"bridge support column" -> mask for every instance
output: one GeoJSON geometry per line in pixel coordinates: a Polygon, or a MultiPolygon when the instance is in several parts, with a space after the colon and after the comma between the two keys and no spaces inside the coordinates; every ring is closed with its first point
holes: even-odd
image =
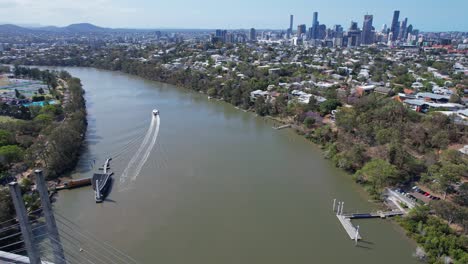
{"type": "Polygon", "coordinates": [[[51,205],[47,187],[43,175],[42,170],[35,170],[36,182],[37,189],[39,193],[44,215],[45,217],[48,234],[52,247],[54,256],[54,260],[55,264],[66,264],[62,243],[61,245],[59,234],[56,223],[54,215],[52,209],[52,205],[51,205]]]}
{"type": "Polygon", "coordinates": [[[26,210],[22,196],[21,191],[17,182],[10,182],[9,187],[10,191],[13,202],[20,227],[25,246],[31,264],[41,264],[40,256],[37,248],[34,243],[34,239],[26,210]]]}

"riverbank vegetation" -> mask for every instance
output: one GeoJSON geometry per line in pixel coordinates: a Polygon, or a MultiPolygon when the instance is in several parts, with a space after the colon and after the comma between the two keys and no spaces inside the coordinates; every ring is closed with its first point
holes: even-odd
{"type": "Polygon", "coordinates": [[[450,263],[461,264],[468,263],[468,238],[465,236],[460,236],[453,231],[446,222],[430,214],[430,208],[427,206],[421,206],[414,209],[405,217],[399,219],[400,224],[407,230],[409,236],[413,238],[417,242],[424,248],[424,252],[418,255],[419,258],[430,263],[450,263]]]}
{"type": "Polygon", "coordinates": [[[25,168],[38,166],[44,168],[47,177],[53,178],[73,168],[76,161],[86,128],[86,117],[84,93],[79,79],[71,77],[67,72],[55,72],[19,67],[15,67],[14,72],[16,77],[42,80],[49,86],[54,99],[59,100],[60,104],[44,104],[44,106],[32,106],[27,107],[2,103],[0,108],[5,109],[14,107],[21,108],[23,114],[15,120],[0,123],[0,151],[1,163],[0,172],[5,179],[23,172],[25,168]]]}
{"type": "MultiPolygon", "coordinates": [[[[29,212],[36,210],[39,206],[38,194],[30,189],[33,183],[30,168],[41,167],[48,179],[54,179],[66,172],[73,169],[77,161],[87,126],[84,93],[79,79],[73,77],[66,72],[43,71],[16,66],[13,72],[16,77],[43,80],[53,91],[54,99],[60,101],[60,104],[26,107],[9,105],[1,102],[1,109],[21,108],[22,114],[14,119],[8,119],[0,123],[0,185],[0,224],[0,228],[10,225],[12,221],[2,223],[15,217],[14,211],[8,188],[4,185],[11,181],[18,180],[22,190],[26,206],[29,212]]],[[[13,242],[13,238],[0,241],[0,246],[9,244],[13,242]]],[[[8,110],[2,114],[8,114],[8,110]]]]}

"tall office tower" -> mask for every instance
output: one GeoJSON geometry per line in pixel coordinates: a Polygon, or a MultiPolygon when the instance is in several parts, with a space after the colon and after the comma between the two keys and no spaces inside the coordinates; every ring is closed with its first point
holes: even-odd
{"type": "Polygon", "coordinates": [[[222,42],[226,42],[226,38],[227,30],[225,30],[217,29],[215,35],[217,39],[218,40],[222,42]]]}
{"type": "Polygon", "coordinates": [[[408,19],[406,18],[401,22],[400,29],[398,39],[403,40],[407,39],[406,38],[407,27],[407,23],[408,19]]]}
{"type": "Polygon", "coordinates": [[[251,42],[255,42],[256,40],[256,30],[253,28],[250,29],[249,39],[251,42]]]}
{"type": "Polygon", "coordinates": [[[393,41],[397,39],[399,34],[399,19],[400,11],[396,10],[395,9],[393,16],[391,27],[391,29],[390,29],[393,36],[391,40],[393,40],[393,41]]]}
{"type": "Polygon", "coordinates": [[[387,33],[387,24],[383,24],[381,32],[385,34],[387,33]]]}
{"type": "Polygon", "coordinates": [[[331,39],[335,36],[334,32],[332,28],[327,28],[326,30],[326,34],[325,39],[331,39]]]}
{"type": "Polygon", "coordinates": [[[347,46],[350,47],[355,47],[360,45],[361,39],[361,31],[358,27],[358,23],[353,21],[352,21],[349,29],[347,32],[347,46]]]}
{"type": "Polygon", "coordinates": [[[340,25],[334,25],[333,30],[335,32],[336,36],[339,36],[343,34],[343,27],[340,25]]]}
{"type": "Polygon", "coordinates": [[[313,39],[318,39],[319,29],[318,12],[314,12],[313,15],[313,20],[312,24],[310,37],[313,39]]]}
{"type": "Polygon", "coordinates": [[[293,24],[294,16],[292,15],[290,15],[290,27],[289,28],[292,34],[293,28],[293,24]]]}
{"type": "Polygon", "coordinates": [[[407,34],[412,34],[413,32],[413,27],[411,23],[407,28],[406,34],[409,35],[407,34]]]}
{"type": "Polygon", "coordinates": [[[304,24],[300,24],[302,25],[298,25],[297,28],[297,36],[300,37],[304,34],[306,34],[306,25],[304,24]]]}
{"type": "Polygon", "coordinates": [[[322,24],[321,23],[318,27],[317,39],[325,39],[326,35],[326,25],[322,24]]]}
{"type": "Polygon", "coordinates": [[[373,19],[373,15],[365,15],[362,29],[361,39],[361,43],[365,45],[368,45],[373,43],[373,25],[372,27],[373,19]]]}
{"type": "Polygon", "coordinates": [[[290,25],[287,31],[287,38],[289,39],[291,37],[293,30],[293,24],[294,16],[292,15],[290,15],[290,25]]]}

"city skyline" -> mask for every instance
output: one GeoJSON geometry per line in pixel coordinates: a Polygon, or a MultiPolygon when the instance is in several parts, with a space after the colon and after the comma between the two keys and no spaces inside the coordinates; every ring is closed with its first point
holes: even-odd
{"type": "Polygon", "coordinates": [[[305,24],[307,28],[312,27],[313,13],[318,11],[320,24],[324,24],[329,28],[337,24],[347,27],[353,21],[357,22],[361,28],[364,15],[373,15],[373,26],[379,31],[384,23],[391,27],[393,10],[400,10],[400,21],[407,17],[408,23],[423,31],[468,31],[468,22],[464,17],[463,11],[468,8],[468,2],[459,0],[452,1],[449,6],[445,3],[436,2],[428,4],[428,1],[407,1],[397,0],[392,3],[378,3],[368,0],[361,1],[359,5],[345,1],[331,0],[326,2],[295,0],[285,3],[262,0],[254,2],[244,0],[225,4],[220,10],[219,3],[213,0],[203,0],[198,2],[175,0],[170,2],[139,0],[130,1],[122,0],[83,0],[78,3],[70,0],[59,1],[0,0],[2,23],[54,25],[61,26],[76,23],[87,22],[106,27],[119,28],[154,28],[209,29],[217,28],[234,29],[280,29],[287,30],[289,25],[289,14],[294,15],[294,29],[301,24],[305,24]],[[224,13],[224,9],[231,11],[224,13]]]}

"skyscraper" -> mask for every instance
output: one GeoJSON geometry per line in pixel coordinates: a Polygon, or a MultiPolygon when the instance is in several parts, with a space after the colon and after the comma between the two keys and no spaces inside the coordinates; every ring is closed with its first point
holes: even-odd
{"type": "Polygon", "coordinates": [[[300,37],[303,35],[301,34],[306,34],[306,25],[304,24],[300,24],[302,25],[298,25],[297,28],[297,36],[300,37]]]}
{"type": "Polygon", "coordinates": [[[226,42],[226,40],[227,30],[225,30],[217,29],[215,35],[216,39],[215,40],[222,42],[226,42]]]}
{"type": "Polygon", "coordinates": [[[401,23],[399,33],[398,39],[403,40],[405,40],[406,39],[407,25],[408,18],[405,18],[401,23]]]}
{"type": "Polygon", "coordinates": [[[290,27],[289,27],[292,32],[293,26],[293,22],[294,16],[292,15],[290,15],[290,27]]]}
{"type": "Polygon", "coordinates": [[[347,46],[350,47],[355,47],[360,45],[361,39],[361,31],[358,27],[358,23],[353,21],[351,21],[351,24],[349,29],[347,32],[347,46]]]}
{"type": "Polygon", "coordinates": [[[382,29],[382,31],[381,32],[385,34],[386,32],[387,34],[387,24],[383,24],[382,29]]]}
{"type": "Polygon", "coordinates": [[[372,44],[373,42],[373,25],[372,27],[373,19],[373,15],[365,15],[362,29],[361,39],[361,43],[367,45],[372,44]]]}
{"type": "Polygon", "coordinates": [[[407,28],[407,30],[406,34],[409,35],[407,34],[412,34],[413,32],[413,27],[411,23],[407,28]]]}
{"type": "Polygon", "coordinates": [[[310,38],[313,39],[318,39],[319,31],[319,25],[318,16],[318,12],[314,12],[313,15],[313,20],[311,29],[310,38]]]}
{"type": "Polygon", "coordinates": [[[292,15],[290,15],[290,25],[288,30],[287,31],[287,38],[291,38],[290,37],[293,31],[293,22],[294,16],[292,15]]]}
{"type": "Polygon", "coordinates": [[[326,25],[322,24],[319,24],[318,29],[317,37],[315,38],[320,39],[325,39],[326,35],[326,25]]]}
{"type": "Polygon", "coordinates": [[[400,11],[396,10],[395,9],[393,16],[391,27],[391,33],[393,34],[392,41],[397,40],[399,33],[399,19],[400,11]]]}
{"type": "Polygon", "coordinates": [[[249,39],[251,42],[255,42],[256,40],[256,32],[255,28],[251,28],[250,30],[249,39]]]}

